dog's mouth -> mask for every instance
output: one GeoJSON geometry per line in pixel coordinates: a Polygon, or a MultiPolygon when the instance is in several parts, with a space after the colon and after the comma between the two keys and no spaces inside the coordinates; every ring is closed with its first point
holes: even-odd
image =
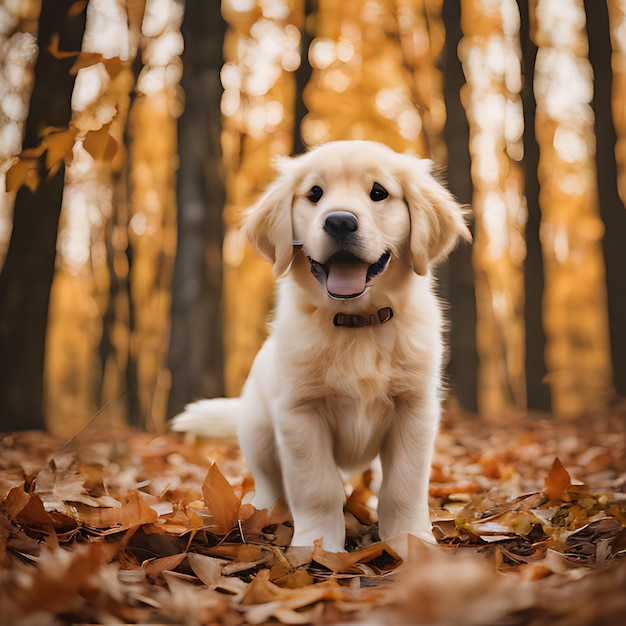
{"type": "Polygon", "coordinates": [[[387,250],[374,264],[369,264],[351,253],[344,250],[333,255],[323,264],[316,261],[310,257],[308,257],[313,275],[325,289],[331,298],[345,300],[356,298],[364,294],[371,279],[380,274],[385,270],[392,254],[387,250]]]}

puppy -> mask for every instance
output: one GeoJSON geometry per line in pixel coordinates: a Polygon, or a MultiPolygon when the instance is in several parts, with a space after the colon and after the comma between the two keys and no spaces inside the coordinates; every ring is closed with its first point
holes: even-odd
{"type": "Polygon", "coordinates": [[[279,175],[247,215],[244,227],[253,246],[272,263],[278,282],[278,295],[272,331],[255,360],[240,399],[195,402],[173,421],[173,430],[212,433],[211,414],[238,426],[239,443],[255,482],[254,507],[270,508],[284,494],[294,519],[292,546],[311,546],[320,538],[326,551],[343,551],[345,539],[344,506],[345,493],[340,470],[362,470],[379,455],[383,473],[378,512],[380,537],[385,541],[406,532],[433,542],[428,505],[428,487],[432,451],[440,417],[442,357],[444,353],[441,309],[432,289],[431,268],[446,257],[460,239],[472,240],[462,211],[449,192],[430,175],[430,162],[395,152],[382,144],[366,141],[342,141],[325,144],[301,156],[278,161],[279,175]]]}

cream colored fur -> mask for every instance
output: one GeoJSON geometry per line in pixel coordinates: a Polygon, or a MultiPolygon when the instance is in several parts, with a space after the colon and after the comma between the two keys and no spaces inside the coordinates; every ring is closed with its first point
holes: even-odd
{"type": "MultiPolygon", "coordinates": [[[[440,417],[442,360],[444,352],[440,306],[432,290],[431,267],[445,258],[461,238],[471,240],[462,211],[449,192],[430,175],[430,162],[394,152],[379,143],[360,141],[329,143],[296,158],[280,160],[278,177],[248,214],[245,228],[252,243],[270,261],[279,280],[277,304],[271,334],[256,357],[240,401],[229,401],[226,421],[238,425],[239,442],[255,481],[254,506],[269,509],[284,493],[294,518],[293,546],[310,546],[319,538],[328,551],[343,551],[345,538],[343,508],[345,493],[339,470],[363,469],[379,454],[383,472],[379,498],[379,532],[383,541],[407,532],[432,541],[428,504],[428,486],[432,451],[440,417]],[[324,217],[334,210],[349,211],[359,219],[350,250],[371,265],[389,250],[392,256],[384,272],[372,278],[363,296],[349,300],[332,299],[312,274],[308,256],[322,263],[342,247],[324,229],[324,217]],[[371,314],[384,307],[392,307],[395,317],[385,324],[357,328],[333,326],[335,313],[371,314]],[[389,192],[388,198],[375,203],[369,195],[375,181],[389,192]],[[313,185],[324,191],[317,204],[307,198],[313,185]]],[[[201,401],[174,420],[174,429],[211,433],[211,414],[219,416],[220,408],[201,401]]]]}

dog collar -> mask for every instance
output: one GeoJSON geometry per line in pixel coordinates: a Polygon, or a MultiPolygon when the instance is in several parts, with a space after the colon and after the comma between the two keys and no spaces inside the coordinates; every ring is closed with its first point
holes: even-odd
{"type": "Polygon", "coordinates": [[[376,314],[364,315],[337,313],[334,317],[333,322],[336,327],[341,327],[357,328],[382,324],[386,323],[392,319],[394,315],[393,310],[389,307],[385,307],[378,310],[376,314]]]}

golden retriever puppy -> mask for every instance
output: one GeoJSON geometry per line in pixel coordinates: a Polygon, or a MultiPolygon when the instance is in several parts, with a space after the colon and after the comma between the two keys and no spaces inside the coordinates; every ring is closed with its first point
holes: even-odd
{"type": "Polygon", "coordinates": [[[271,262],[278,280],[278,297],[271,334],[256,357],[240,399],[195,402],[173,421],[174,430],[212,434],[211,415],[216,417],[216,427],[237,423],[240,446],[255,482],[254,506],[269,509],[284,494],[294,519],[293,546],[310,546],[319,538],[327,551],[343,551],[345,539],[344,504],[345,492],[340,470],[364,469],[378,454],[383,474],[379,497],[379,533],[383,541],[407,532],[433,542],[428,505],[428,487],[432,451],[440,417],[442,357],[444,353],[441,309],[432,289],[431,267],[446,257],[460,239],[471,240],[462,211],[449,192],[430,175],[430,163],[370,141],[342,141],[325,144],[301,156],[278,161],[279,175],[248,213],[244,227],[253,245],[271,262]]]}

